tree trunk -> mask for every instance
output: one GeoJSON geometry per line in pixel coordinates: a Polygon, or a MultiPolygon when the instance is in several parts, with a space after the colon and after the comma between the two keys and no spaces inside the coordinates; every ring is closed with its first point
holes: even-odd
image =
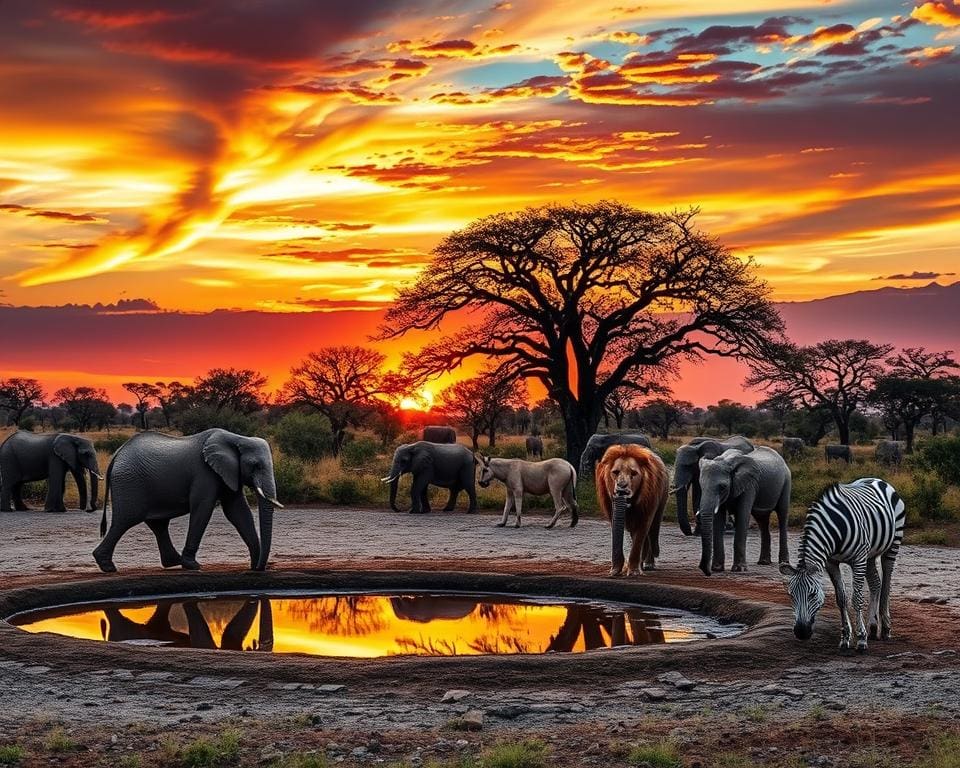
{"type": "Polygon", "coordinates": [[[490,448],[494,448],[496,444],[496,428],[492,423],[488,430],[488,445],[490,448]]]}
{"type": "Polygon", "coordinates": [[[602,417],[602,410],[583,406],[579,401],[571,400],[572,401],[561,405],[561,413],[564,423],[566,446],[566,459],[576,467],[580,467],[580,460],[588,440],[596,431],[602,417]]]}
{"type": "Polygon", "coordinates": [[[913,453],[914,439],[915,423],[911,421],[904,422],[905,451],[908,455],[913,453]]]}
{"type": "Polygon", "coordinates": [[[478,429],[474,428],[471,433],[471,438],[474,452],[479,450],[479,434],[478,429]]]}
{"type": "Polygon", "coordinates": [[[338,427],[334,429],[333,440],[333,444],[332,448],[334,457],[338,457],[345,441],[346,431],[345,427],[338,427]]]}
{"type": "Polygon", "coordinates": [[[849,418],[842,417],[836,420],[839,436],[840,444],[846,446],[850,444],[850,431],[849,418]]]}

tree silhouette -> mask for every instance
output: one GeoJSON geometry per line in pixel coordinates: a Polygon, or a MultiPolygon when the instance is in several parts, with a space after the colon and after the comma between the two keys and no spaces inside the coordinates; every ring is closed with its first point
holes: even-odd
{"type": "Polygon", "coordinates": [[[262,390],[267,385],[267,378],[251,369],[215,368],[196,380],[192,390],[192,396],[197,402],[212,407],[218,415],[227,407],[239,413],[248,414],[260,409],[267,400],[262,390]]]}
{"type": "Polygon", "coordinates": [[[737,433],[737,426],[743,424],[749,420],[750,414],[750,409],[743,404],[726,399],[721,399],[717,404],[708,406],[708,410],[713,420],[722,426],[728,436],[737,433]]]}
{"type": "Polygon", "coordinates": [[[0,409],[10,412],[13,423],[19,426],[25,412],[34,406],[40,404],[45,396],[45,392],[39,381],[32,378],[13,377],[4,381],[0,381],[0,409]]]}
{"type": "Polygon", "coordinates": [[[487,369],[475,377],[457,382],[442,392],[440,408],[447,418],[470,432],[474,450],[479,449],[479,435],[487,434],[490,447],[495,446],[498,424],[511,409],[525,404],[526,391],[519,380],[505,376],[495,369],[487,369]]]}
{"type": "Polygon", "coordinates": [[[432,263],[409,285],[402,287],[380,331],[380,339],[399,337],[413,329],[436,329],[450,314],[468,309],[471,323],[406,359],[412,373],[429,378],[451,370],[477,354],[495,359],[500,373],[539,380],[560,409],[565,429],[567,457],[576,462],[601,418],[609,393],[621,386],[643,387],[685,358],[697,358],[704,354],[748,355],[782,329],[780,318],[768,300],[766,286],[754,276],[752,263],[732,256],[720,243],[693,228],[695,212],[667,215],[644,212],[613,201],[593,204],[545,207],[486,217],[449,236],[436,247],[432,263]]]}
{"type": "MultiPolygon", "coordinates": [[[[906,347],[898,354],[887,359],[887,364],[891,366],[890,375],[904,379],[933,379],[940,380],[951,378],[950,371],[960,370],[960,365],[953,356],[953,349],[940,352],[929,352],[923,347],[906,347]]],[[[932,435],[937,434],[946,414],[952,408],[952,399],[957,383],[954,375],[955,386],[943,386],[933,385],[925,389],[927,395],[934,397],[929,411],[932,435]]]]}
{"type": "Polygon", "coordinates": [[[190,388],[177,381],[167,382],[157,381],[155,385],[157,392],[155,396],[165,420],[166,428],[170,428],[174,412],[183,407],[190,395],[190,388]]]}
{"type": "Polygon", "coordinates": [[[384,399],[396,397],[406,389],[407,383],[401,376],[384,373],[385,356],[378,351],[360,346],[332,346],[322,348],[309,354],[300,364],[291,369],[291,376],[283,389],[284,397],[289,403],[310,406],[325,416],[330,422],[333,435],[333,452],[339,456],[349,426],[359,427],[384,399]]]}
{"type": "Polygon", "coordinates": [[[102,427],[109,423],[115,413],[115,409],[109,400],[106,392],[102,389],[81,386],[74,388],[60,388],[54,394],[54,398],[67,413],[74,422],[78,431],[88,431],[94,423],[102,427]]]}
{"type": "Polygon", "coordinates": [[[136,410],[139,415],[141,429],[147,430],[147,425],[146,415],[151,405],[151,401],[156,399],[160,394],[160,390],[156,385],[145,382],[127,382],[122,385],[124,389],[131,393],[137,399],[136,410]]]}
{"type": "Polygon", "coordinates": [[[883,375],[882,361],[893,349],[891,345],[875,344],[867,340],[827,340],[811,346],[800,346],[790,343],[770,345],[765,354],[751,360],[752,374],[747,380],[747,385],[763,389],[771,395],[780,395],[794,399],[807,408],[821,407],[828,410],[838,430],[840,443],[849,445],[851,418],[871,390],[876,379],[883,375]]]}
{"type": "Polygon", "coordinates": [[[678,401],[661,397],[652,400],[643,405],[636,414],[639,425],[649,430],[662,439],[668,439],[670,429],[674,426],[682,426],[685,412],[693,408],[693,404],[688,401],[678,401]]]}

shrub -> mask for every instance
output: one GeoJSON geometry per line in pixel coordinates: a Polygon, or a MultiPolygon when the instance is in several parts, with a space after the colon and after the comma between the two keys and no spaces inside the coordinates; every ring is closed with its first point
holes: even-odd
{"type": "Polygon", "coordinates": [[[44,740],[44,746],[47,751],[55,753],[61,753],[70,752],[76,750],[79,746],[67,733],[62,727],[58,726],[51,731],[44,740]]]}
{"type": "Polygon", "coordinates": [[[657,744],[636,746],[630,753],[628,758],[630,763],[637,766],[649,766],[649,768],[681,768],[681,763],[676,745],[671,742],[665,741],[657,744]]]}
{"type": "Polygon", "coordinates": [[[277,423],[274,429],[274,434],[277,445],[286,454],[304,461],[315,461],[332,452],[333,438],[329,422],[325,417],[319,414],[307,414],[294,411],[283,416],[277,423]]]}
{"type": "Polygon", "coordinates": [[[925,442],[922,448],[922,457],[924,464],[937,474],[942,481],[949,484],[960,486],[960,437],[942,437],[925,442]]]}
{"type": "Polygon", "coordinates": [[[936,521],[949,520],[952,516],[949,510],[944,506],[944,497],[947,489],[945,484],[938,478],[932,475],[918,472],[914,475],[911,483],[902,486],[899,490],[904,499],[907,511],[908,519],[923,519],[936,521]]]}
{"type": "Polygon", "coordinates": [[[492,449],[488,448],[481,448],[481,452],[488,455],[503,458],[515,458],[526,459],[527,456],[525,442],[501,442],[492,449]]]}
{"type": "Polygon", "coordinates": [[[180,756],[183,768],[216,768],[236,763],[240,755],[239,734],[235,729],[226,729],[216,739],[212,740],[202,737],[195,740],[182,749],[180,756]]]}
{"type": "Polygon", "coordinates": [[[0,766],[15,766],[24,760],[26,754],[24,749],[17,744],[0,746],[0,766]]]}
{"type": "Polygon", "coordinates": [[[380,448],[378,442],[367,437],[359,437],[345,443],[341,449],[340,456],[342,465],[346,467],[360,467],[371,464],[377,458],[380,448]]]}
{"type": "Polygon", "coordinates": [[[192,435],[213,428],[221,428],[242,435],[255,435],[258,431],[258,423],[253,416],[237,412],[230,409],[224,409],[219,413],[211,406],[197,406],[184,411],[178,416],[178,426],[184,435],[192,435]]]}
{"type": "Polygon", "coordinates": [[[282,454],[275,456],[274,465],[274,473],[277,485],[278,496],[282,503],[293,502],[308,502],[316,499],[316,489],[307,476],[307,467],[303,462],[296,458],[282,454]]]}
{"type": "Polygon", "coordinates": [[[332,503],[340,505],[350,505],[358,503],[363,500],[363,494],[361,490],[359,482],[353,478],[348,476],[336,478],[330,481],[326,489],[326,498],[332,503]]]}
{"type": "Polygon", "coordinates": [[[531,739],[521,741],[497,744],[485,751],[482,756],[482,765],[486,768],[542,768],[547,765],[546,759],[547,747],[542,741],[531,739]]]}
{"type": "Polygon", "coordinates": [[[131,434],[113,434],[95,439],[95,445],[97,450],[112,455],[131,438],[131,434]]]}

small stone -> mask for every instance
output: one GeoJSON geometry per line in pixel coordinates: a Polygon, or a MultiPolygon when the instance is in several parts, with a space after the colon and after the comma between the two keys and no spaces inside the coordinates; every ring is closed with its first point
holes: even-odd
{"type": "Polygon", "coordinates": [[[381,742],[377,739],[370,739],[366,745],[367,751],[371,753],[376,754],[380,752],[382,747],[381,742]]]}
{"type": "Polygon", "coordinates": [[[445,692],[441,698],[441,702],[447,702],[449,701],[458,702],[471,695],[470,690],[460,689],[452,689],[445,692]]]}
{"type": "Polygon", "coordinates": [[[283,752],[273,748],[266,748],[260,752],[260,763],[271,763],[281,761],[285,756],[283,752]]]}
{"type": "Polygon", "coordinates": [[[657,677],[658,682],[670,684],[679,690],[691,690],[696,687],[696,683],[688,679],[680,673],[676,671],[670,671],[657,677]]]}
{"type": "Polygon", "coordinates": [[[22,669],[23,672],[30,675],[35,675],[44,674],[50,671],[52,669],[50,667],[41,665],[33,665],[31,666],[27,666],[22,669]]]}
{"type": "Polygon", "coordinates": [[[652,687],[641,689],[641,694],[645,696],[650,701],[661,701],[665,699],[667,695],[664,689],[652,687]]]}
{"type": "Polygon", "coordinates": [[[213,705],[207,702],[202,702],[195,707],[199,711],[207,711],[213,709],[213,705]]]}
{"type": "Polygon", "coordinates": [[[316,691],[320,693],[333,693],[338,692],[342,690],[346,687],[344,684],[323,684],[316,687],[316,691]]]}
{"type": "Polygon", "coordinates": [[[365,746],[357,746],[351,752],[351,756],[361,758],[366,756],[368,751],[365,746]]]}
{"type": "Polygon", "coordinates": [[[480,710],[468,710],[460,719],[461,722],[465,729],[471,731],[477,731],[482,729],[484,720],[484,712],[480,710]]]}
{"type": "Polygon", "coordinates": [[[469,742],[465,739],[457,739],[454,744],[456,748],[460,749],[464,749],[469,747],[469,742]]]}
{"type": "Polygon", "coordinates": [[[509,704],[500,707],[496,707],[488,710],[488,714],[494,717],[513,720],[522,715],[528,714],[532,711],[529,706],[513,704],[509,704]]]}
{"type": "Polygon", "coordinates": [[[944,649],[940,650],[934,651],[933,650],[932,655],[937,656],[941,656],[948,655],[952,656],[957,654],[957,651],[952,649],[944,649]]]}
{"type": "Polygon", "coordinates": [[[118,737],[116,734],[112,734],[111,737],[111,744],[116,744],[118,741],[118,737]]]}

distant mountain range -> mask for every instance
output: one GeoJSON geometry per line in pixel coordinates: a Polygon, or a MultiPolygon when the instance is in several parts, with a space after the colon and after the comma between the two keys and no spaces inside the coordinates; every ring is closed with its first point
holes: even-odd
{"type": "MultiPolygon", "coordinates": [[[[254,368],[268,375],[272,386],[281,386],[290,367],[319,345],[366,344],[382,320],[382,312],[349,310],[296,314],[224,310],[198,314],[160,310],[148,300],[130,300],[115,305],[36,307],[0,306],[0,376],[33,375],[45,382],[49,391],[61,386],[87,384],[105,387],[116,400],[126,396],[120,385],[128,380],[189,379],[216,366],[254,368]]],[[[777,303],[792,339],[805,344],[828,338],[865,338],[894,345],[960,350],[960,282],[944,286],[934,283],[918,288],[881,288],[810,301],[777,303]]],[[[758,393],[742,389],[745,367],[733,360],[710,359],[701,365],[685,366],[674,388],[677,396],[704,405],[725,397],[748,401],[757,400],[758,393]]],[[[396,359],[402,350],[419,348],[429,338],[423,334],[412,334],[383,348],[396,359]]]]}

